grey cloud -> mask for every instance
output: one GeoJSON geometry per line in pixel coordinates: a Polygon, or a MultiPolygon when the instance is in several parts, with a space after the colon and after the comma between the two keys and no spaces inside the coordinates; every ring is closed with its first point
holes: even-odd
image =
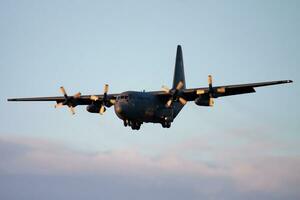
{"type": "MultiPolygon", "coordinates": [[[[300,195],[297,188],[300,183],[298,168],[300,161],[299,157],[262,157],[254,159],[235,159],[239,157],[232,149],[226,154],[227,158],[219,159],[221,152],[217,151],[213,153],[214,162],[210,163],[185,158],[184,155],[176,155],[176,149],[184,148],[188,150],[190,146],[197,154],[197,140],[184,142],[173,147],[171,152],[165,151],[158,157],[150,157],[142,154],[136,150],[127,149],[118,151],[90,153],[76,152],[60,144],[44,140],[17,138],[1,138],[0,143],[0,153],[1,157],[0,170],[0,199],[100,199],[197,199],[201,198],[210,199],[299,199],[300,195]],[[235,154],[232,158],[229,154],[235,154]],[[214,157],[215,153],[219,155],[214,157]]],[[[199,150],[213,151],[210,147],[199,141],[202,145],[199,150]]]]}

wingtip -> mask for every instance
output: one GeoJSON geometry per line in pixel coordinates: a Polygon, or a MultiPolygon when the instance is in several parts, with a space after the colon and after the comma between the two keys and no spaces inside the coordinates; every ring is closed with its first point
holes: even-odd
{"type": "Polygon", "coordinates": [[[293,80],[288,80],[287,83],[293,83],[293,80]]]}

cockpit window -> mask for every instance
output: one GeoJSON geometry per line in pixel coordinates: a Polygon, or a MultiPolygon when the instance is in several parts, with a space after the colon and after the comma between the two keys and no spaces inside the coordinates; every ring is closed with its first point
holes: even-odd
{"type": "Polygon", "coordinates": [[[118,100],[123,99],[128,99],[128,96],[126,95],[122,95],[117,97],[118,100]]]}

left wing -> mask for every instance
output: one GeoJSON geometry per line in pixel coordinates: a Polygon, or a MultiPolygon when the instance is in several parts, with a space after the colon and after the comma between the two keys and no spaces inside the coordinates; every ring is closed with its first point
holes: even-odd
{"type": "Polygon", "coordinates": [[[280,81],[260,82],[256,83],[242,84],[232,85],[228,85],[212,87],[195,88],[183,90],[183,97],[188,101],[193,101],[200,96],[210,95],[210,94],[215,98],[227,96],[243,94],[248,93],[252,93],[256,92],[255,89],[256,87],[260,87],[274,85],[280,84],[291,83],[294,81],[290,80],[280,80],[280,81]]]}
{"type": "Polygon", "coordinates": [[[150,93],[157,96],[161,101],[166,103],[166,107],[171,107],[173,102],[179,102],[184,105],[189,101],[195,101],[196,104],[202,106],[212,106],[214,103],[213,99],[215,98],[227,96],[243,94],[250,93],[254,93],[256,87],[260,87],[280,84],[291,83],[294,81],[290,80],[282,80],[278,81],[262,82],[245,84],[229,85],[220,86],[212,87],[212,79],[210,75],[208,79],[209,87],[185,89],[182,88],[182,83],[179,83],[175,89],[169,89],[163,86],[163,91],[154,91],[150,93]]]}

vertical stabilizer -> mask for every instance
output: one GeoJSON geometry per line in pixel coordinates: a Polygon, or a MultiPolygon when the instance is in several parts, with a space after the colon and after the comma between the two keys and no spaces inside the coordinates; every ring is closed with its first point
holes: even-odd
{"type": "MultiPolygon", "coordinates": [[[[177,48],[176,58],[175,65],[174,75],[173,80],[173,84],[172,89],[175,89],[179,82],[181,81],[183,84],[182,90],[183,89],[187,88],[186,87],[184,70],[183,57],[182,53],[182,49],[180,45],[178,45],[177,48]]],[[[174,102],[173,105],[173,119],[175,119],[175,118],[179,113],[184,106],[179,102],[174,102]]]]}
{"type": "Polygon", "coordinates": [[[183,60],[182,49],[180,45],[177,46],[177,51],[175,65],[174,76],[173,81],[173,85],[172,87],[173,89],[176,88],[177,84],[181,81],[183,82],[183,89],[187,88],[186,87],[185,80],[184,67],[183,60]]]}

